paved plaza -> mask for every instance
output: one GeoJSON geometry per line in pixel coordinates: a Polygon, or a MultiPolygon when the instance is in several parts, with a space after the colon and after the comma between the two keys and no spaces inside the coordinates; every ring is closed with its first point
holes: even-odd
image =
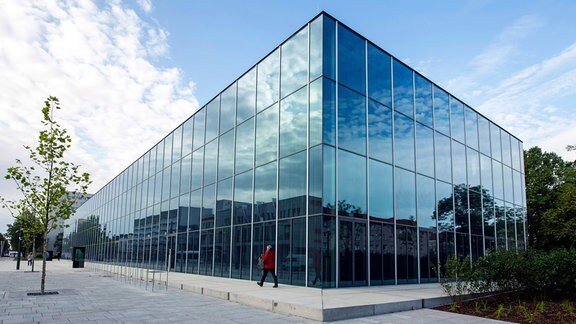
{"type": "MultiPolygon", "coordinates": [[[[34,273],[24,259],[20,265],[20,270],[16,270],[16,262],[9,258],[0,258],[0,323],[195,323],[320,323],[308,318],[269,311],[226,299],[207,296],[208,288],[200,293],[186,290],[182,283],[177,289],[169,285],[168,289],[156,285],[154,291],[151,284],[147,285],[138,280],[131,280],[108,271],[97,270],[93,268],[73,269],[70,261],[65,260],[48,262],[46,285],[46,291],[57,291],[58,295],[28,296],[29,292],[38,292],[40,287],[41,262],[36,263],[34,273]]],[[[499,323],[495,321],[427,309],[418,309],[411,311],[353,318],[337,322],[341,323],[499,323]]],[[[220,286],[229,284],[237,289],[242,285],[249,294],[260,295],[264,299],[272,293],[282,296],[283,289],[287,296],[294,295],[296,290],[299,295],[319,293],[318,289],[284,286],[273,290],[270,285],[260,288],[255,283],[246,281],[232,281],[220,278],[220,286]]],[[[197,280],[203,278],[215,285],[219,278],[195,276],[180,274],[171,274],[173,284],[179,277],[197,280]]],[[[275,304],[283,303],[282,298],[276,298],[275,304]]]]}

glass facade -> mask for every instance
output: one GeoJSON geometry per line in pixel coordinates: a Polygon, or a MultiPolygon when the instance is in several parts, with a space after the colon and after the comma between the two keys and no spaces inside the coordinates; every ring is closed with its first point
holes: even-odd
{"type": "Polygon", "coordinates": [[[65,233],[64,250],[77,246],[86,246],[86,260],[206,275],[252,280],[259,278],[257,259],[267,244],[275,245],[279,283],[320,288],[436,282],[441,274],[437,270],[450,256],[478,258],[492,248],[526,250],[526,206],[521,141],[389,54],[323,12],[278,47],[96,193],[94,197],[79,208],[65,233]]]}

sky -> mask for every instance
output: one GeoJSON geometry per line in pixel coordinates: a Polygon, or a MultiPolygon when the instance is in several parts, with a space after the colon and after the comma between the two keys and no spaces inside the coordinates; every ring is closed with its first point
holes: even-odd
{"type": "MultiPolygon", "coordinates": [[[[576,142],[576,0],[459,0],[352,1],[326,0],[259,1],[117,0],[97,1],[89,0],[67,1],[0,0],[0,174],[4,175],[8,167],[15,165],[15,159],[27,160],[28,154],[23,145],[35,146],[41,126],[41,108],[48,95],[59,97],[62,108],[54,116],[73,138],[72,146],[66,157],[91,175],[93,182],[89,191],[93,194],[293,33],[321,11],[325,11],[424,75],[523,141],[525,149],[536,146],[558,154],[568,161],[576,160],[576,152],[567,152],[565,147],[576,142]]],[[[13,182],[0,178],[0,196],[12,199],[20,199],[13,182]]],[[[4,233],[13,216],[5,209],[0,209],[0,233],[4,233]]]]}

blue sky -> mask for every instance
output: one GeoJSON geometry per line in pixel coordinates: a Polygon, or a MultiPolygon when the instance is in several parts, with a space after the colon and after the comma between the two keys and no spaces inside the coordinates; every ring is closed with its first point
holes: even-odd
{"type": "MultiPolygon", "coordinates": [[[[27,157],[22,145],[33,143],[40,126],[40,109],[46,96],[53,95],[60,97],[63,109],[56,116],[75,139],[69,157],[94,176],[91,191],[96,191],[204,104],[319,12],[324,10],[426,76],[524,141],[524,149],[537,145],[571,160],[576,159],[576,152],[566,152],[565,145],[576,144],[576,24],[574,20],[576,1],[496,1],[482,0],[460,1],[214,1],[139,0],[84,1],[0,1],[0,81],[4,88],[0,95],[0,171],[14,164],[14,159],[27,157]]],[[[15,198],[19,197],[11,183],[0,181],[0,195],[15,198]]],[[[11,221],[11,215],[0,209],[0,233],[11,221]]]]}

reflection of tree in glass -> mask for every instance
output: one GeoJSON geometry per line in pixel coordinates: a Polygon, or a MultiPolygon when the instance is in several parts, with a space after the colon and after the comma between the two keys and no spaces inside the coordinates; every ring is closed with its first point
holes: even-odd
{"type": "MultiPolygon", "coordinates": [[[[476,186],[470,187],[464,184],[460,184],[453,187],[453,194],[438,201],[437,204],[437,211],[434,211],[431,217],[438,222],[439,231],[449,231],[454,228],[454,224],[451,220],[454,216],[459,217],[467,217],[468,210],[473,214],[478,212],[473,206],[477,207],[482,206],[484,210],[490,209],[493,205],[493,199],[488,190],[484,189],[480,186],[476,186]],[[481,195],[476,194],[472,194],[468,197],[468,189],[477,192],[481,192],[481,195]],[[470,205],[468,205],[468,199],[470,200],[470,205]]],[[[472,227],[481,226],[478,222],[481,222],[481,218],[471,217],[472,227]]],[[[457,228],[467,233],[467,224],[458,224],[465,227],[457,228]]]]}
{"type": "MultiPolygon", "coordinates": [[[[362,208],[346,202],[346,200],[341,200],[339,201],[338,202],[338,210],[340,215],[347,216],[351,216],[356,217],[365,216],[365,214],[362,210],[362,208]]],[[[326,208],[334,210],[334,205],[330,203],[326,204],[326,208]]]]}

